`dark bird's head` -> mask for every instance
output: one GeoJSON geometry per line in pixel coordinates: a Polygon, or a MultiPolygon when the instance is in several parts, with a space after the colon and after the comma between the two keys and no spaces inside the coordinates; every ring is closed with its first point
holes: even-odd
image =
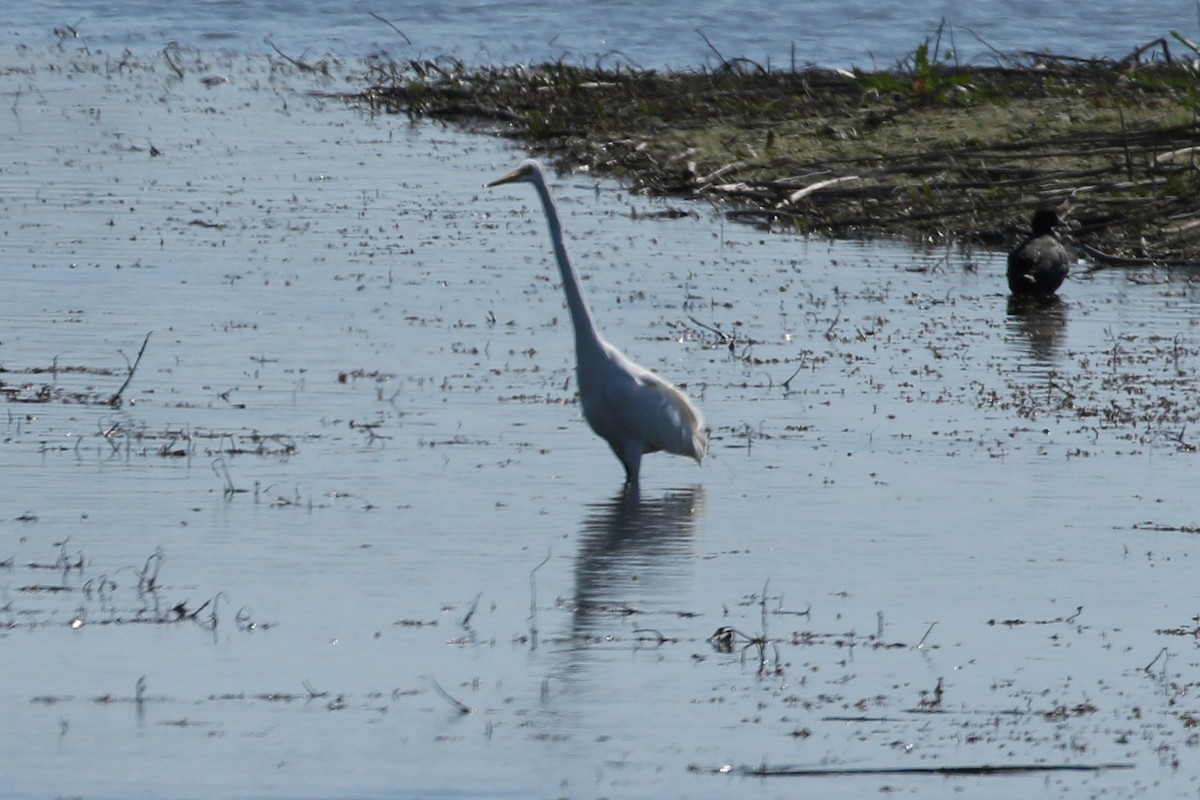
{"type": "Polygon", "coordinates": [[[1037,236],[1048,235],[1052,233],[1053,229],[1060,224],[1060,219],[1057,212],[1054,208],[1046,207],[1039,207],[1033,214],[1031,223],[1033,236],[1037,236]]]}

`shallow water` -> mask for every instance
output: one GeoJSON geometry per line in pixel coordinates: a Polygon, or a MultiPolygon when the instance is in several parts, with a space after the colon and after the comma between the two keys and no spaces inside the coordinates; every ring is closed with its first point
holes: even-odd
{"type": "Polygon", "coordinates": [[[7,51],[14,105],[0,120],[4,170],[0,374],[7,400],[0,450],[1,765],[11,796],[408,797],[694,797],[897,794],[920,796],[1177,796],[1196,792],[1192,549],[1197,295],[1185,274],[1076,271],[1057,308],[1009,313],[999,254],[797,238],[725,222],[715,208],[639,198],[582,174],[554,181],[565,223],[599,325],[634,358],[688,387],[713,429],[705,465],[663,455],[646,457],[640,498],[623,496],[620,465],[581,420],[574,399],[572,340],[539,209],[529,187],[480,188],[523,157],[504,142],[395,118],[373,118],[306,94],[329,86],[256,58],[188,55],[184,81],[160,61],[116,68],[105,57],[7,51]],[[985,774],[875,774],[871,770],[1102,766],[1121,769],[985,774]],[[760,766],[844,769],[840,777],[749,778],[738,770],[760,766]],[[107,404],[151,332],[120,409],[107,404]]]}
{"type": "Polygon", "coordinates": [[[735,8],[720,0],[663,0],[655,5],[654,25],[646,25],[644,4],[627,0],[603,2],[521,2],[427,0],[418,4],[379,3],[374,0],[274,0],[268,3],[215,0],[163,4],[152,0],[32,0],[12,5],[0,27],[0,41],[38,46],[53,43],[61,35],[70,47],[83,45],[115,52],[127,47],[147,57],[172,42],[185,46],[273,56],[275,47],[289,57],[315,61],[331,53],[345,59],[383,52],[396,59],[453,57],[474,64],[542,63],[557,60],[619,68],[630,64],[644,69],[716,67],[726,60],[743,58],[776,69],[812,63],[827,67],[889,68],[928,41],[931,56],[966,63],[996,63],[996,53],[1048,52],[1070,56],[1124,58],[1136,48],[1165,36],[1174,58],[1196,56],[1168,34],[1174,30],[1195,41],[1197,34],[1196,5],[1176,0],[1101,0],[1047,3],[976,0],[915,0],[901,5],[870,0],[808,0],[783,7],[770,0],[742,0],[735,8]]]}

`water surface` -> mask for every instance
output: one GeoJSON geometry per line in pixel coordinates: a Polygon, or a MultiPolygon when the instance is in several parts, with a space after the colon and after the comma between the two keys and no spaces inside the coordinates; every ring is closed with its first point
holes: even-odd
{"type": "Polygon", "coordinates": [[[797,238],[724,222],[718,208],[647,200],[579,174],[554,180],[565,224],[598,324],[634,358],[687,387],[713,426],[706,463],[648,456],[638,499],[622,494],[620,465],[581,420],[574,398],[572,339],[537,200],[527,187],[480,188],[524,156],[503,142],[400,119],[369,117],[307,94],[328,84],[256,57],[190,53],[182,81],[160,59],[117,67],[96,54],[6,50],[11,112],[0,116],[4,171],[0,372],[6,394],[0,457],[0,627],[3,772],[10,795],[113,797],[695,797],[895,794],[951,797],[1193,795],[1200,772],[1192,765],[1194,449],[1197,296],[1187,274],[1077,271],[1056,308],[1009,311],[1000,254],[797,238]],[[1122,768],[1005,775],[874,774],[867,770],[999,766],[1082,767],[1111,764],[1122,768]],[[761,765],[860,770],[842,777],[757,779],[738,772],[761,765]],[[118,409],[109,404],[149,332],[147,347],[118,409]]]}
{"type": "MultiPolygon", "coordinates": [[[[777,69],[813,63],[828,67],[891,67],[927,39],[939,56],[954,52],[960,62],[993,62],[995,53],[1047,52],[1074,56],[1124,58],[1135,48],[1176,30],[1193,40],[1200,35],[1195,4],[1176,0],[1072,2],[1057,3],[921,0],[900,5],[869,0],[813,0],[781,6],[768,0],[749,0],[733,5],[712,0],[669,0],[656,4],[654,25],[646,25],[644,4],[627,0],[612,2],[424,2],[417,4],[315,0],[278,0],[268,3],[208,0],[186,3],[37,0],[13,6],[0,33],[11,41],[37,45],[55,40],[53,29],[70,38],[68,44],[154,53],[170,42],[207,49],[222,48],[241,53],[273,54],[276,47],[291,58],[361,57],[382,52],[398,59],[450,56],[474,64],[566,61],[611,66],[688,69],[740,58],[777,69]]],[[[1178,57],[1195,56],[1172,38],[1172,52],[1178,57]]]]}

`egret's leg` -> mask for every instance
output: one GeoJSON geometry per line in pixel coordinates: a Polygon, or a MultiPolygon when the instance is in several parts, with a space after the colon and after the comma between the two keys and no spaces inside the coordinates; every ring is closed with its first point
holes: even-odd
{"type": "Polygon", "coordinates": [[[614,452],[625,468],[626,476],[626,484],[634,486],[638,485],[639,480],[640,466],[643,450],[640,442],[626,442],[623,446],[616,442],[610,443],[614,452]]]}

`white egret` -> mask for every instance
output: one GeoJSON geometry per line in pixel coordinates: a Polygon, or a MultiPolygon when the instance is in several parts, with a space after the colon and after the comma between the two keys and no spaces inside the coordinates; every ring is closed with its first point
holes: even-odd
{"type": "Polygon", "coordinates": [[[1057,212],[1052,208],[1043,207],[1034,212],[1031,223],[1032,234],[1008,256],[1007,279],[1011,292],[1017,296],[1035,296],[1048,297],[1054,294],[1062,284],[1069,272],[1069,257],[1065,249],[1052,230],[1060,223],[1057,212]]]}
{"type": "Polygon", "coordinates": [[[516,169],[489,183],[488,187],[517,182],[532,183],[543,206],[575,334],[577,383],[584,417],[594,432],[607,442],[624,467],[627,485],[637,487],[642,454],[664,451],[693,458],[700,464],[707,448],[707,434],[700,411],[679,389],[649,370],[636,364],[601,336],[593,320],[577,275],[568,255],[556,206],[540,164],[530,158],[516,169]]]}

